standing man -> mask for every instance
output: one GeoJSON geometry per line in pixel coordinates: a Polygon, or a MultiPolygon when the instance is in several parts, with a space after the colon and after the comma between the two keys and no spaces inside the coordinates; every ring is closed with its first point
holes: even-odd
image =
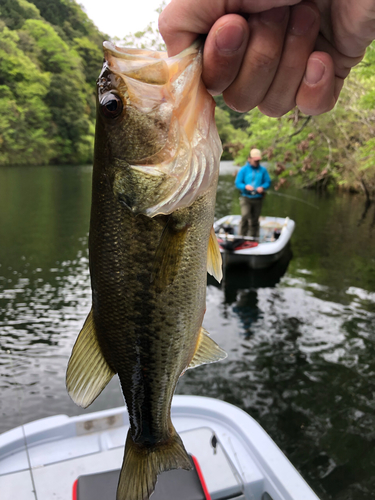
{"type": "Polygon", "coordinates": [[[235,181],[235,186],[241,191],[240,202],[242,218],[241,221],[240,234],[244,236],[259,237],[259,217],[261,213],[263,199],[265,191],[270,187],[271,181],[270,177],[266,168],[260,165],[261,153],[259,149],[251,149],[247,162],[239,171],[235,181]]]}

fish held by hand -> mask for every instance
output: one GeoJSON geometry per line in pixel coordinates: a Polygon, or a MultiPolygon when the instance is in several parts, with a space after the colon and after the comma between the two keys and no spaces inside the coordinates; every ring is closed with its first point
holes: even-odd
{"type": "Polygon", "coordinates": [[[191,463],[182,442],[171,421],[170,411],[173,394],[179,377],[188,369],[225,358],[226,354],[208,335],[202,326],[205,309],[206,279],[207,270],[221,281],[221,257],[213,227],[214,211],[221,147],[214,120],[214,102],[201,82],[202,54],[198,42],[176,56],[168,58],[166,53],[117,47],[106,41],[104,47],[105,62],[97,83],[97,113],[89,246],[92,295],[92,308],[73,348],[67,371],[66,383],[70,397],[81,407],[89,406],[117,372],[129,413],[130,424],[116,500],[148,500],[155,487],[158,473],[177,468],[191,469],[191,463]]]}

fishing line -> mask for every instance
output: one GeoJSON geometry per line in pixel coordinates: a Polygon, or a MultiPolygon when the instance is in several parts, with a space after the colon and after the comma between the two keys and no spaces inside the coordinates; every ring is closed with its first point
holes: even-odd
{"type": "Polygon", "coordinates": [[[267,191],[267,194],[274,194],[280,196],[286,197],[300,202],[310,206],[314,208],[319,209],[320,207],[306,201],[297,197],[292,196],[281,193],[279,193],[275,191],[267,191]]]}

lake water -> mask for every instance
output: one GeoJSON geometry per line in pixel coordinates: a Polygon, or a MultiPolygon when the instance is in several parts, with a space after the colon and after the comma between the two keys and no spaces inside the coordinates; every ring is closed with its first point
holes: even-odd
{"type": "MultiPolygon", "coordinates": [[[[207,291],[207,309],[204,326],[229,355],[224,362],[188,371],[179,382],[177,393],[203,395],[223,399],[240,407],[256,418],[297,468],[322,500],[369,500],[374,498],[375,478],[375,207],[371,205],[366,212],[363,198],[346,194],[324,194],[290,189],[266,196],[263,215],[289,216],[297,222],[290,250],[277,265],[267,270],[254,272],[239,270],[228,271],[221,287],[209,279],[207,291]]],[[[122,405],[123,401],[117,380],[113,380],[88,410],[82,410],[72,403],[65,391],[65,370],[72,346],[90,308],[91,294],[88,270],[87,245],[90,206],[91,168],[87,167],[0,168],[0,432],[35,419],[61,413],[71,415],[122,405]]],[[[221,176],[218,193],[217,216],[239,212],[238,196],[233,186],[233,175],[221,176]]]]}

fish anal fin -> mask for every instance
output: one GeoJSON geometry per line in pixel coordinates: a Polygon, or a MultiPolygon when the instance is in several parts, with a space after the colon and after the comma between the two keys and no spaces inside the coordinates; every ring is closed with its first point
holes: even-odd
{"type": "Polygon", "coordinates": [[[93,318],[93,314],[91,310],[76,341],[68,364],[66,376],[66,386],[70,397],[76,404],[84,408],[90,405],[102,391],[111,379],[115,373],[108,365],[101,351],[97,338],[93,318]]]}
{"type": "Polygon", "coordinates": [[[155,254],[151,278],[151,283],[154,283],[162,289],[173,283],[178,271],[181,260],[182,252],[182,248],[184,245],[187,233],[188,225],[181,228],[174,225],[171,217],[170,217],[163,231],[157,248],[155,254]]]}
{"type": "Polygon", "coordinates": [[[222,279],[223,275],[222,270],[222,260],[220,251],[219,246],[215,232],[213,226],[211,229],[209,240],[207,258],[207,269],[208,273],[215,277],[216,280],[220,283],[222,279]]]}
{"type": "Polygon", "coordinates": [[[194,368],[203,364],[207,364],[219,361],[227,357],[227,353],[214,341],[210,338],[208,333],[202,326],[199,333],[199,335],[195,353],[187,369],[194,368]]]}
{"type": "Polygon", "coordinates": [[[179,469],[192,470],[192,465],[190,459],[185,449],[181,439],[177,433],[173,428],[173,435],[166,441],[149,447],[145,446],[141,446],[133,442],[129,430],[126,442],[124,458],[118,485],[116,500],[148,500],[155,489],[158,474],[162,472],[174,469],[179,469]]]}

